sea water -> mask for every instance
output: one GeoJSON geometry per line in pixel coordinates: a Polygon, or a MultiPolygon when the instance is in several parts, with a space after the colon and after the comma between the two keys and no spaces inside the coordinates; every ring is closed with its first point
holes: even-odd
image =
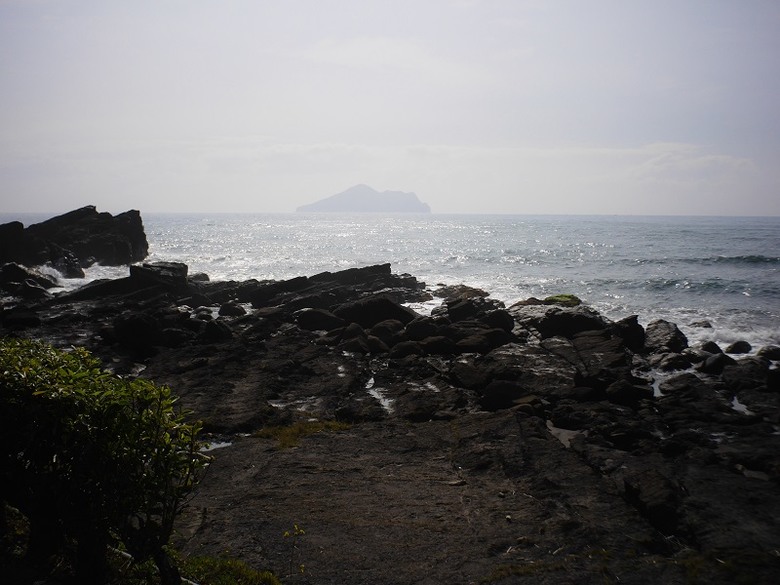
{"type": "MultiPolygon", "coordinates": [[[[409,273],[433,288],[440,284],[466,284],[483,289],[507,304],[533,296],[540,298],[559,293],[572,293],[613,320],[636,313],[643,324],[660,317],[677,323],[692,343],[710,339],[724,345],[743,338],[755,346],[780,343],[780,218],[712,217],[552,216],[407,214],[391,215],[271,214],[142,214],[150,249],[149,261],[179,261],[188,264],[191,273],[204,272],[213,280],[275,280],[388,262],[395,273],[409,273]]],[[[88,278],[126,275],[127,268],[96,267],[88,271],[88,278]]]]}

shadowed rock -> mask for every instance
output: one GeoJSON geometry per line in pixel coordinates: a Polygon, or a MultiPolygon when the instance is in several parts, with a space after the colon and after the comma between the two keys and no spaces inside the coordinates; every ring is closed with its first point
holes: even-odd
{"type": "Polygon", "coordinates": [[[95,263],[115,266],[142,261],[148,254],[148,244],[139,211],[132,210],[113,216],[108,213],[99,213],[94,206],[87,206],[25,228],[18,221],[0,226],[0,262],[18,262],[27,266],[33,266],[49,263],[67,277],[84,277],[83,268],[95,263]]]}

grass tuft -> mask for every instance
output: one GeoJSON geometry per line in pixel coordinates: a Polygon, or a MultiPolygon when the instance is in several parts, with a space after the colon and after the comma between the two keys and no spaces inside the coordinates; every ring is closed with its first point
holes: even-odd
{"type": "Polygon", "coordinates": [[[321,432],[335,432],[349,429],[351,425],[342,422],[334,421],[299,421],[290,425],[266,427],[254,433],[253,436],[261,438],[271,438],[276,439],[279,449],[295,447],[299,445],[302,438],[321,432]]]}

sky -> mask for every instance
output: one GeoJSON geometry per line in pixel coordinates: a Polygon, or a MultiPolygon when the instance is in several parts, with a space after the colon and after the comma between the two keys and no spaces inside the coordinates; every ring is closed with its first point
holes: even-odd
{"type": "Polygon", "coordinates": [[[0,212],[63,212],[89,204],[110,212],[286,212],[364,182],[377,190],[413,191],[437,213],[780,215],[780,3],[775,0],[390,0],[132,0],[0,0],[0,212]]]}

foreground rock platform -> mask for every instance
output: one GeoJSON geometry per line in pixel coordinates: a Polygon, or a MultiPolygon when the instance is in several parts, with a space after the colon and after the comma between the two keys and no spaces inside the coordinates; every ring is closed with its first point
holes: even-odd
{"type": "Polygon", "coordinates": [[[780,348],[691,347],[675,324],[657,320],[643,327],[632,317],[615,323],[569,298],[524,301],[508,307],[469,287],[434,290],[409,275],[396,275],[387,264],[272,282],[211,282],[176,262],[135,266],[127,278],[93,283],[69,293],[7,302],[0,313],[0,333],[44,339],[60,346],[85,345],[118,374],[145,377],[171,386],[217,446],[211,466],[180,521],[177,547],[186,553],[230,554],[299,583],[773,583],[780,572],[780,382],[776,366],[780,348]],[[269,430],[314,422],[340,423],[300,438],[296,445],[282,448],[269,430]],[[282,535],[296,524],[306,531],[294,544],[282,535]],[[436,307],[421,315],[422,301],[436,307]]]}

